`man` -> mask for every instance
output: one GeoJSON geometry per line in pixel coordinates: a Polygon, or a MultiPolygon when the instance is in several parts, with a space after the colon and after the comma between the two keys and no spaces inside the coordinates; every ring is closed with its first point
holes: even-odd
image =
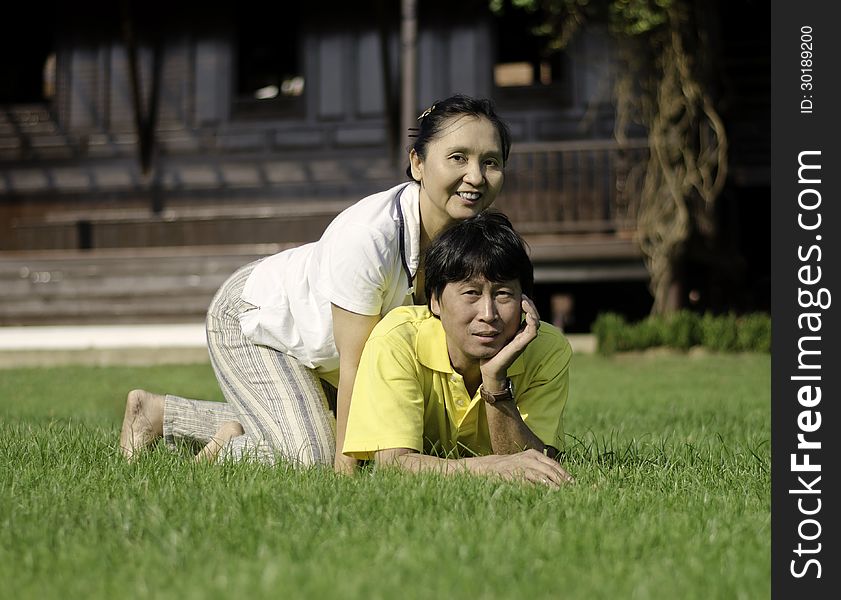
{"type": "Polygon", "coordinates": [[[433,470],[449,474],[460,471],[488,474],[556,486],[573,480],[556,460],[563,445],[563,413],[568,393],[568,371],[571,347],[558,329],[540,321],[535,306],[528,297],[533,287],[533,268],[523,241],[501,213],[482,213],[449,229],[434,242],[425,256],[425,287],[429,307],[401,307],[393,310],[375,327],[364,348],[356,377],[343,452],[357,459],[370,459],[414,472],[433,470]]]}

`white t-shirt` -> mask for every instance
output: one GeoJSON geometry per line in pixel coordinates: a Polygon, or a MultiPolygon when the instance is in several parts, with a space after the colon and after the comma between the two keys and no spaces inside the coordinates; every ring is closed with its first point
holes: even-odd
{"type": "Polygon", "coordinates": [[[366,197],[340,213],[326,229],[320,240],[270,256],[258,263],[246,281],[241,298],[256,307],[240,315],[241,330],[250,341],[273,348],[293,356],[306,366],[316,369],[322,377],[335,384],[339,361],[333,335],[331,303],[349,311],[365,315],[384,315],[397,306],[412,304],[412,288],[405,271],[400,251],[400,220],[395,199],[399,196],[404,224],[403,230],[406,265],[414,277],[418,269],[420,245],[419,186],[414,183],[403,183],[389,190],[366,197]]]}

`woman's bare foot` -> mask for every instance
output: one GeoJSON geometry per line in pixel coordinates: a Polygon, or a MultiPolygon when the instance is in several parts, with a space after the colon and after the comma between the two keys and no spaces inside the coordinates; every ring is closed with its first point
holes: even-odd
{"type": "Polygon", "coordinates": [[[235,421],[230,421],[222,424],[209,442],[195,457],[196,462],[211,462],[215,461],[222,447],[229,441],[234,438],[244,434],[244,430],[241,424],[235,421]]]}
{"type": "Polygon", "coordinates": [[[129,462],[135,458],[138,452],[148,447],[163,435],[163,420],[165,396],[137,389],[129,392],[127,396],[125,412],[120,437],[120,447],[122,453],[129,462]]]}

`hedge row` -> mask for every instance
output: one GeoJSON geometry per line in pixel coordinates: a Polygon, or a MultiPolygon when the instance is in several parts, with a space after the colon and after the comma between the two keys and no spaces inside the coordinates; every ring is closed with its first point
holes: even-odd
{"type": "Polygon", "coordinates": [[[714,351],[725,352],[748,351],[769,353],[771,346],[771,325],[770,314],[756,313],[739,316],[733,314],[715,315],[709,313],[702,315],[686,310],[682,310],[669,315],[648,317],[636,323],[628,323],[621,315],[614,313],[601,313],[593,324],[592,331],[597,339],[599,352],[605,354],[663,346],[683,350],[696,346],[702,346],[714,351]]]}

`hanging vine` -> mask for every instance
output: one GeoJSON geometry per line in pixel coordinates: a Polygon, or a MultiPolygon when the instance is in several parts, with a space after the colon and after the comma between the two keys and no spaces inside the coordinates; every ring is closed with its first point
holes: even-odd
{"type": "MultiPolygon", "coordinates": [[[[665,24],[648,41],[652,51],[652,76],[647,81],[650,88],[638,96],[629,95],[631,73],[639,73],[642,67],[621,70],[623,74],[617,84],[620,112],[630,112],[634,96],[638,98],[641,120],[648,133],[649,158],[642,187],[636,237],[650,275],[650,286],[654,301],[651,313],[662,313],[680,307],[680,281],[682,265],[687,253],[687,245],[694,235],[710,240],[715,234],[715,205],[724,185],[727,172],[727,135],[722,121],[705,86],[699,81],[698,70],[686,48],[686,37],[697,35],[698,28],[692,25],[687,5],[675,3],[666,9],[665,24]]],[[[618,127],[625,125],[624,117],[616,119],[618,127]]]]}
{"type": "MultiPolygon", "coordinates": [[[[588,22],[607,23],[620,49],[620,66],[616,71],[614,98],[616,104],[615,137],[621,143],[627,141],[627,133],[635,124],[643,127],[648,138],[649,157],[641,178],[636,237],[650,276],[650,287],[654,300],[651,313],[662,313],[680,307],[680,281],[689,243],[694,236],[709,240],[715,235],[715,206],[727,176],[727,133],[715,107],[698,57],[703,50],[706,32],[693,11],[697,6],[690,0],[510,0],[513,7],[543,14],[543,24],[533,32],[545,37],[549,48],[562,48],[588,22]]],[[[503,3],[491,1],[491,9],[503,11],[503,3]]]]}

